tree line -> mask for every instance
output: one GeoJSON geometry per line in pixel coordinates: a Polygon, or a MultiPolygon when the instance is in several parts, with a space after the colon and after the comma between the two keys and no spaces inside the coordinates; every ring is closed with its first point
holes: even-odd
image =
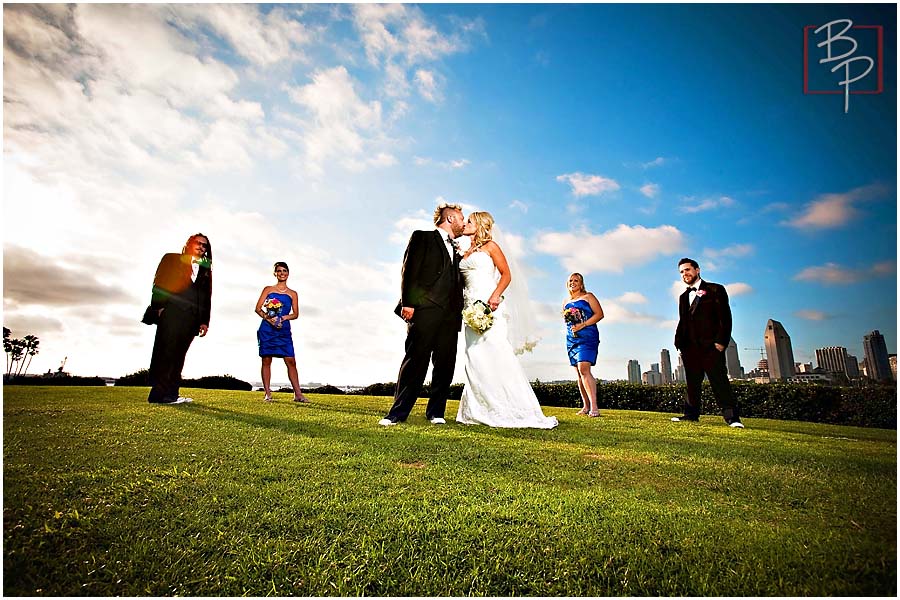
{"type": "Polygon", "coordinates": [[[39,353],[39,337],[29,334],[20,339],[18,338],[11,338],[11,330],[3,326],[3,345],[6,356],[6,372],[5,377],[8,379],[26,374],[34,356],[39,353]]]}

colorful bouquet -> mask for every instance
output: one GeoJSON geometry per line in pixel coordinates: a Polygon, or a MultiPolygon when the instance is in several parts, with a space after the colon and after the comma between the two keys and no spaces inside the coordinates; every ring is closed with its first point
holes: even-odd
{"type": "MultiPolygon", "coordinates": [[[[585,316],[583,311],[576,307],[570,307],[562,310],[562,315],[566,324],[570,328],[576,324],[583,323],[585,320],[585,316]]],[[[576,332],[572,332],[573,337],[578,337],[576,332]]]]}
{"type": "Polygon", "coordinates": [[[279,299],[272,297],[267,298],[262,307],[265,312],[267,317],[275,318],[276,322],[276,327],[280,329],[282,322],[281,315],[283,308],[283,304],[279,299]]]}
{"type": "Polygon", "coordinates": [[[481,300],[477,300],[465,308],[462,313],[463,319],[467,326],[481,335],[493,325],[493,312],[489,306],[481,300]]]}

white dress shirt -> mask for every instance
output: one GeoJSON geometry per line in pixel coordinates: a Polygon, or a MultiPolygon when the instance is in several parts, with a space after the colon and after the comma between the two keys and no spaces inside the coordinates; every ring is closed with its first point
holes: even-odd
{"type": "Polygon", "coordinates": [[[449,253],[451,260],[454,258],[454,254],[456,249],[450,237],[448,232],[444,230],[439,228],[435,228],[441,235],[444,241],[449,253]]]}
{"type": "MultiPolygon", "coordinates": [[[[693,287],[697,290],[699,290],[700,284],[703,282],[699,276],[691,286],[686,287],[693,287]]],[[[689,306],[692,304],[697,295],[696,291],[689,291],[689,306]]]]}

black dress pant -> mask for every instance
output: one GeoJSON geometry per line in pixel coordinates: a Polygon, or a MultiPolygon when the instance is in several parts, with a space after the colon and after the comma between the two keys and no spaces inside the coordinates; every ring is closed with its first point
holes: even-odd
{"type": "Polygon", "coordinates": [[[443,418],[455,367],[459,322],[459,313],[435,306],[424,306],[415,309],[413,320],[409,325],[405,346],[405,354],[398,376],[394,403],[387,416],[391,420],[401,422],[406,420],[417,400],[427,373],[429,362],[433,364],[431,386],[431,394],[426,409],[426,418],[443,418]]]}
{"type": "Polygon", "coordinates": [[[704,375],[708,377],[713,395],[723,410],[723,415],[728,424],[740,417],[739,408],[736,402],[728,379],[725,354],[719,351],[713,346],[706,347],[690,346],[681,351],[687,385],[687,393],[684,409],[685,416],[693,418],[699,418],[701,411],[701,394],[704,375]]]}
{"type": "Polygon", "coordinates": [[[149,371],[149,381],[151,386],[148,401],[152,403],[163,402],[172,402],[178,398],[182,372],[187,352],[199,329],[199,325],[196,313],[190,308],[171,303],[163,311],[158,322],[149,371]]]}

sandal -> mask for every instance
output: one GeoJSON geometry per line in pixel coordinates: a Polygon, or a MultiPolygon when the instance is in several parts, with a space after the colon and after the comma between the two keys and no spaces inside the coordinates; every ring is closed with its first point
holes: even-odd
{"type": "Polygon", "coordinates": [[[589,417],[595,418],[601,416],[599,411],[595,411],[597,412],[591,412],[587,413],[589,417]]]}
{"type": "Polygon", "coordinates": [[[586,408],[584,408],[574,414],[579,415],[587,415],[589,414],[589,410],[586,408]]]}
{"type": "Polygon", "coordinates": [[[266,394],[264,398],[264,401],[267,402],[273,402],[273,399],[271,395],[270,394],[266,394]]]}
{"type": "Polygon", "coordinates": [[[303,403],[307,403],[311,402],[304,396],[303,395],[299,396],[295,396],[294,401],[296,402],[303,403]]]}

